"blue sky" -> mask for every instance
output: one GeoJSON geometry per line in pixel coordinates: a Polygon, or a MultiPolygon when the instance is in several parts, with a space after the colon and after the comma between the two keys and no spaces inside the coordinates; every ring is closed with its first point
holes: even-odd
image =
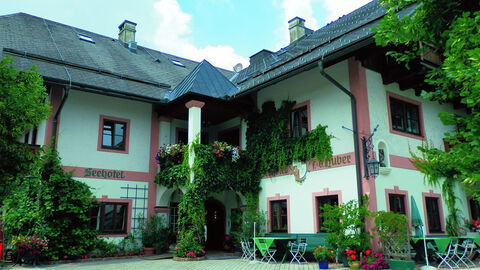
{"type": "Polygon", "coordinates": [[[275,51],[288,45],[288,20],[296,16],[305,18],[307,27],[315,30],[329,22],[369,2],[369,0],[179,0],[140,0],[134,1],[116,0],[2,0],[0,15],[23,12],[112,37],[118,37],[118,25],[125,19],[138,23],[136,41],[141,45],[198,61],[206,59],[215,65],[229,69],[239,62],[247,66],[249,57],[262,49],[275,51]]]}

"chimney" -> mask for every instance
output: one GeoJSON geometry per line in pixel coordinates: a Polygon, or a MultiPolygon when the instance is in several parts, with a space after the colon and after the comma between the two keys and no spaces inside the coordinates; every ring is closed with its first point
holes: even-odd
{"type": "Polygon", "coordinates": [[[136,48],[135,36],[136,30],[136,23],[127,20],[123,20],[125,21],[118,27],[119,29],[119,40],[126,44],[127,47],[132,50],[132,49],[135,50],[136,48]]]}
{"type": "Polygon", "coordinates": [[[296,17],[288,21],[289,26],[290,38],[290,44],[299,39],[306,34],[311,32],[313,31],[309,29],[304,26],[305,20],[299,17],[296,17]]]}

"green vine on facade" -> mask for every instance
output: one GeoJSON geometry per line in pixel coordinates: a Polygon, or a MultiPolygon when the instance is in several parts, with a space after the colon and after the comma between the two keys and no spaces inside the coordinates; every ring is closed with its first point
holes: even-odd
{"type": "Polygon", "coordinates": [[[199,137],[190,146],[182,145],[167,145],[162,146],[156,158],[160,166],[160,170],[155,179],[155,183],[171,188],[186,187],[186,191],[179,206],[178,218],[178,243],[175,256],[186,257],[188,253],[193,252],[198,256],[202,255],[204,243],[205,211],[204,203],[209,194],[232,190],[242,195],[248,199],[248,206],[244,214],[244,232],[248,231],[251,224],[246,223],[261,222],[261,217],[257,214],[258,198],[261,177],[268,174],[274,174],[286,169],[294,161],[306,162],[314,158],[321,160],[329,159],[332,155],[330,140],[332,136],[326,134],[326,126],[318,126],[310,132],[300,137],[291,137],[290,132],[290,116],[294,103],[285,101],[277,111],[273,102],[266,102],[262,107],[262,113],[251,113],[247,118],[247,151],[223,142],[215,142],[210,145],[199,144],[199,137]],[[190,168],[188,161],[188,151],[195,151],[194,165],[190,168]],[[193,182],[190,178],[192,172],[194,176],[193,182]]]}

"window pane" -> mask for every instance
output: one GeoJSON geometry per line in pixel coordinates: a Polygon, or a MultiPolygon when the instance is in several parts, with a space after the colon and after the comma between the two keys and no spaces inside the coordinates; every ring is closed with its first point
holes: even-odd
{"type": "Polygon", "coordinates": [[[114,215],[114,205],[110,204],[105,204],[107,205],[104,205],[105,212],[104,217],[103,230],[106,231],[112,231],[114,228],[114,219],[113,221],[114,215]]]}
{"type": "Polygon", "coordinates": [[[127,127],[125,122],[121,122],[107,119],[105,119],[103,124],[102,139],[102,147],[110,149],[114,149],[125,150],[125,136],[127,127]]]}
{"type": "Polygon", "coordinates": [[[480,209],[479,202],[475,199],[471,198],[469,202],[470,206],[471,213],[473,221],[474,220],[476,220],[480,218],[480,209]]]}
{"type": "Polygon", "coordinates": [[[413,104],[400,100],[390,97],[390,108],[392,128],[395,130],[401,131],[417,135],[421,135],[420,133],[420,129],[419,106],[414,104],[413,104]]]}
{"type": "Polygon", "coordinates": [[[322,207],[326,204],[334,206],[334,205],[338,205],[338,195],[332,195],[330,196],[324,196],[316,197],[317,206],[318,212],[318,232],[324,232],[326,231],[322,228],[323,226],[324,218],[320,215],[323,214],[323,210],[319,208],[322,207]]]}
{"type": "Polygon", "coordinates": [[[439,203],[438,198],[432,197],[426,197],[425,200],[426,204],[427,216],[429,228],[429,232],[432,233],[440,233],[442,232],[440,220],[440,216],[438,204],[439,203]]]}
{"type": "Polygon", "coordinates": [[[307,107],[303,107],[300,112],[301,116],[301,135],[303,135],[307,134],[308,130],[308,120],[307,107]]]}
{"type": "Polygon", "coordinates": [[[124,231],[125,227],[125,223],[126,215],[125,216],[126,210],[126,205],[116,205],[115,225],[115,231],[119,232],[124,231]]]}
{"type": "Polygon", "coordinates": [[[293,113],[292,111],[292,116],[291,120],[292,126],[292,136],[294,137],[298,137],[299,135],[299,118],[298,111],[294,111],[293,113]]]}
{"type": "Polygon", "coordinates": [[[287,216],[287,211],[286,200],[281,200],[277,201],[274,201],[270,202],[271,214],[271,225],[272,231],[281,232],[286,232],[288,227],[287,216]]]}
{"type": "Polygon", "coordinates": [[[390,211],[397,213],[404,214],[406,214],[405,201],[405,197],[404,195],[394,194],[389,194],[390,211]]]}

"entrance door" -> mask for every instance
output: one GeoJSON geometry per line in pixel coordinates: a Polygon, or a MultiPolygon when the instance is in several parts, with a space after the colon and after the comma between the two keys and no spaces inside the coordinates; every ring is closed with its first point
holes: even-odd
{"type": "Polygon", "coordinates": [[[212,198],[210,198],[205,201],[206,216],[207,234],[206,249],[223,249],[223,244],[225,232],[225,208],[221,202],[212,198]]]}

